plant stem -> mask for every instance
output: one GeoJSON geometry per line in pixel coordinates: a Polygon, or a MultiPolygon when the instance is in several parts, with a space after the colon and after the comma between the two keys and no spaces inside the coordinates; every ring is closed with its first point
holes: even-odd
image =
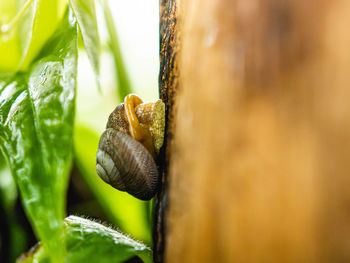
{"type": "Polygon", "coordinates": [[[22,8],[9,23],[5,24],[0,27],[0,32],[3,33],[7,33],[11,30],[13,29],[13,28],[18,22],[27,10],[31,4],[32,4],[34,0],[28,0],[22,8]]]}
{"type": "Polygon", "coordinates": [[[102,0],[103,9],[104,11],[106,24],[110,39],[110,45],[111,51],[113,55],[114,60],[116,69],[117,81],[117,85],[118,85],[117,89],[120,100],[123,100],[124,97],[132,92],[132,90],[130,82],[121,51],[118,37],[111,12],[108,4],[108,0],[102,0]]]}

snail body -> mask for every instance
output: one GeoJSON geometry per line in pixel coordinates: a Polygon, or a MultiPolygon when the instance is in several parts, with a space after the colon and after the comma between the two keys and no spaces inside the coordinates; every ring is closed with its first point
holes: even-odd
{"type": "Polygon", "coordinates": [[[164,125],[165,121],[164,112],[164,103],[160,100],[155,102],[143,103],[141,99],[135,95],[129,95],[125,98],[124,103],[118,105],[109,117],[106,129],[101,136],[96,157],[96,170],[99,176],[107,183],[119,190],[124,191],[142,200],[149,200],[155,195],[159,187],[160,181],[157,166],[155,160],[163,143],[164,137],[164,125]]]}

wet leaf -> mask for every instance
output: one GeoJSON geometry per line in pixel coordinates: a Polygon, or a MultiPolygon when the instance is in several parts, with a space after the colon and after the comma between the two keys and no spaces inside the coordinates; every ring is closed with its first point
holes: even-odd
{"type": "Polygon", "coordinates": [[[74,113],[77,58],[77,29],[75,21],[69,19],[67,14],[52,38],[47,42],[36,61],[32,64],[27,72],[5,77],[0,80],[0,146],[7,158],[12,173],[19,188],[22,202],[36,234],[52,256],[52,262],[61,262],[64,255],[64,249],[61,238],[63,231],[63,223],[67,182],[71,164],[73,123],[74,113]]]}

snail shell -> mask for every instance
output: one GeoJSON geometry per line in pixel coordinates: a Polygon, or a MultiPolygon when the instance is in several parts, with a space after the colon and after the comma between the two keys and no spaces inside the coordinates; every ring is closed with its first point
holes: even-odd
{"type": "Polygon", "coordinates": [[[104,132],[101,137],[98,150],[96,157],[96,169],[98,174],[105,182],[122,191],[125,191],[134,196],[142,200],[149,200],[154,196],[157,190],[158,183],[158,171],[154,159],[144,146],[127,134],[116,130],[112,128],[108,128],[104,132]]]}
{"type": "MultiPolygon", "coordinates": [[[[148,141],[137,141],[131,135],[129,122],[125,111],[126,107],[124,103],[118,105],[110,115],[108,120],[106,129],[101,136],[96,157],[96,170],[99,176],[107,183],[119,190],[127,192],[137,198],[144,200],[149,200],[155,195],[159,187],[160,183],[157,166],[155,160],[164,141],[165,111],[165,105],[160,99],[159,101],[138,104],[134,109],[135,118],[137,118],[137,127],[143,131],[148,141]]],[[[137,95],[128,95],[132,97],[137,95]]]]}

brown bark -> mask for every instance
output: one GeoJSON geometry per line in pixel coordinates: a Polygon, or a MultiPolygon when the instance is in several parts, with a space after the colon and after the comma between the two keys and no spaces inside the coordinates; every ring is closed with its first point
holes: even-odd
{"type": "MultiPolygon", "coordinates": [[[[350,135],[350,38],[349,1],[255,0],[250,1],[242,0],[192,0],[181,2],[181,47],[179,53],[180,84],[177,99],[175,138],[167,156],[171,156],[169,175],[169,189],[162,192],[159,201],[168,193],[170,199],[167,220],[165,257],[167,262],[350,262],[350,256],[350,135]]],[[[172,73],[159,83],[169,82],[171,87],[176,87],[170,78],[172,73]]],[[[156,257],[162,252],[155,250],[156,257]]],[[[160,1],[169,4],[175,1],[160,1]]]]}
{"type": "Polygon", "coordinates": [[[173,131],[175,127],[175,123],[174,119],[176,108],[175,98],[178,85],[178,60],[177,56],[178,50],[178,22],[177,24],[178,14],[177,1],[173,0],[160,0],[160,61],[159,84],[159,91],[160,97],[166,105],[165,143],[161,150],[159,163],[162,176],[162,187],[156,199],[155,211],[154,234],[154,262],[163,262],[164,258],[165,234],[166,223],[165,219],[168,206],[168,170],[172,149],[173,135],[173,131]]]}

